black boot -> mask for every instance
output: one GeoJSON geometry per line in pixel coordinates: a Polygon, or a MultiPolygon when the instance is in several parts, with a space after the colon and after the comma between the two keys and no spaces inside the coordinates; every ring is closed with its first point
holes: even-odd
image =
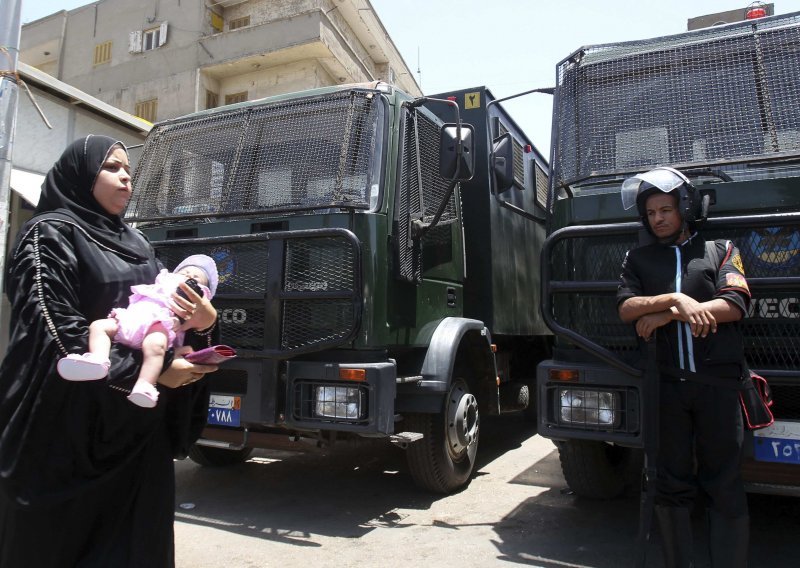
{"type": "Polygon", "coordinates": [[[746,568],[749,544],[749,516],[731,518],[709,509],[709,545],[712,568],[746,568]]]}
{"type": "Polygon", "coordinates": [[[661,536],[665,568],[691,568],[693,564],[693,542],[690,512],[688,508],[657,505],[655,509],[661,536]]]}

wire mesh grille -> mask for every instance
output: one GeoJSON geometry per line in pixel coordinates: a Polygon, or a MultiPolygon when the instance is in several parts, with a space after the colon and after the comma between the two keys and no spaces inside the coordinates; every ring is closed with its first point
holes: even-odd
{"type": "Polygon", "coordinates": [[[771,408],[773,414],[776,418],[800,420],[800,390],[796,385],[776,384],[770,383],[770,387],[774,403],[771,408]]]}
{"type": "MultiPolygon", "coordinates": [[[[796,371],[800,366],[800,295],[787,284],[786,288],[752,289],[752,299],[748,316],[740,322],[744,337],[746,358],[753,369],[796,371]]],[[[557,294],[553,301],[553,314],[557,322],[630,361],[639,356],[633,325],[621,323],[618,317],[615,290],[604,292],[569,292],[557,294]]],[[[765,228],[706,230],[703,235],[706,239],[730,238],[739,249],[748,278],[776,278],[797,276],[800,265],[800,229],[793,226],[778,226],[765,228]]],[[[593,236],[566,239],[556,244],[551,258],[553,279],[559,281],[590,282],[617,282],[625,251],[636,245],[634,237],[593,236]]]]}
{"type": "Polygon", "coordinates": [[[266,240],[256,241],[233,242],[222,245],[194,244],[177,245],[165,244],[156,244],[157,256],[168,269],[174,268],[183,259],[190,255],[197,254],[205,254],[211,256],[216,262],[219,274],[219,282],[217,294],[258,293],[265,293],[270,267],[266,240]]]}
{"type": "MultiPolygon", "coordinates": [[[[399,241],[399,271],[401,278],[410,281],[417,281],[421,278],[422,264],[419,240],[410,238],[410,220],[431,221],[448,190],[451,182],[439,176],[439,124],[422,110],[415,108],[406,110],[403,138],[403,151],[397,212],[397,237],[399,241]]],[[[455,190],[449,200],[436,228],[428,233],[424,239],[441,237],[441,232],[436,229],[454,221],[456,217],[455,190]]]]}
{"type": "Polygon", "coordinates": [[[557,187],[586,177],[621,172],[641,171],[660,164],[706,164],[800,152],[800,116],[796,106],[800,91],[800,13],[648,40],[583,48],[560,64],[557,71],[556,132],[553,181],[557,187]]]}
{"type": "Polygon", "coordinates": [[[267,325],[265,304],[263,300],[235,299],[226,298],[213,301],[220,318],[220,342],[238,349],[257,350],[263,350],[265,346],[264,330],[267,325]]]}
{"type": "Polygon", "coordinates": [[[213,303],[219,314],[221,326],[221,342],[238,349],[255,350],[290,350],[317,346],[321,349],[346,341],[354,332],[360,321],[360,267],[357,241],[340,235],[286,237],[275,248],[284,251],[282,258],[270,259],[269,244],[281,238],[274,234],[270,239],[229,238],[224,243],[209,245],[206,240],[188,244],[154,243],[159,258],[170,269],[190,254],[208,254],[216,260],[219,273],[219,286],[213,303]],[[273,297],[266,294],[272,280],[280,294],[273,297]]]}
{"type": "Polygon", "coordinates": [[[284,291],[353,291],[355,286],[355,257],[353,249],[349,242],[341,238],[328,237],[308,239],[288,239],[286,246],[286,268],[284,278],[284,291]]]}
{"type": "Polygon", "coordinates": [[[330,343],[345,339],[351,334],[356,319],[355,308],[352,299],[303,299],[301,300],[285,300],[283,308],[283,320],[281,340],[281,347],[287,350],[300,348],[315,343],[330,343]]]}
{"type": "Polygon", "coordinates": [[[376,149],[380,144],[382,106],[376,92],[353,90],[289,101],[256,105],[181,119],[157,125],[148,137],[134,180],[135,191],[126,216],[131,220],[155,220],[169,217],[240,214],[271,210],[305,209],[340,205],[364,208],[370,207],[371,186],[377,182],[380,154],[376,149]]]}

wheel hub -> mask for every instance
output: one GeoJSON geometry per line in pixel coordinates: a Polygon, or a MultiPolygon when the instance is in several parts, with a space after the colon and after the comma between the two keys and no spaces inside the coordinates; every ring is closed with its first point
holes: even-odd
{"type": "Polygon", "coordinates": [[[463,384],[455,384],[450,392],[447,421],[448,447],[450,452],[456,456],[462,454],[469,446],[475,442],[478,429],[478,407],[476,398],[466,390],[463,384]]]}

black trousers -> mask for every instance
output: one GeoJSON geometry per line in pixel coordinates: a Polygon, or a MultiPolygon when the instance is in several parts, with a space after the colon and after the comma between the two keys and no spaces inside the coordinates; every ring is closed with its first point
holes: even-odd
{"type": "Polygon", "coordinates": [[[691,508],[700,486],[711,500],[711,509],[731,519],[747,515],[747,501],[740,470],[743,439],[743,427],[738,390],[662,377],[660,395],[660,417],[657,489],[657,501],[660,505],[691,508]]]}

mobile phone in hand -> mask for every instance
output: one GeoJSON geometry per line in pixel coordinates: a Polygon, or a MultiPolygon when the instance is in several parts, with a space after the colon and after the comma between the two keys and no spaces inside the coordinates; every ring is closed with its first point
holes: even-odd
{"type": "MultiPolygon", "coordinates": [[[[185,283],[196,293],[201,297],[203,297],[204,293],[198,282],[193,278],[188,278],[185,283]]],[[[177,294],[185,299],[188,299],[187,295],[180,286],[176,290],[177,294]]]]}
{"type": "MultiPolygon", "coordinates": [[[[198,282],[193,278],[188,278],[185,282],[191,289],[201,297],[203,297],[204,293],[198,282]]],[[[177,295],[185,299],[189,299],[186,294],[179,285],[176,290],[177,295]]],[[[185,322],[185,320],[179,316],[177,316],[179,321],[181,324],[185,322]]]]}

